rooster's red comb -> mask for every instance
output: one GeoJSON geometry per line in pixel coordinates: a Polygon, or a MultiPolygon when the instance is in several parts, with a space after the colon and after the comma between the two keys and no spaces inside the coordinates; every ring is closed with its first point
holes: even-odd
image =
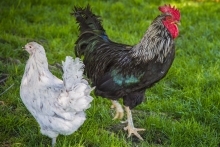
{"type": "Polygon", "coordinates": [[[168,5],[160,6],[158,9],[163,13],[170,13],[174,18],[175,16],[175,18],[178,22],[180,19],[180,12],[177,8],[176,9],[174,5],[172,8],[170,4],[168,5]]]}

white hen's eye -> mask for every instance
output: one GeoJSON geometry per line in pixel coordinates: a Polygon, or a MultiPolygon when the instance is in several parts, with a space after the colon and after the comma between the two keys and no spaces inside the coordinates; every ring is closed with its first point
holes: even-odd
{"type": "Polygon", "coordinates": [[[32,48],[32,46],[29,46],[29,48],[32,48]]]}

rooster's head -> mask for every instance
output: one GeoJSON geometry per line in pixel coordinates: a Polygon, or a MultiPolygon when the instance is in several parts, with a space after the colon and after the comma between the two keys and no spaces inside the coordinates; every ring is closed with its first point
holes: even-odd
{"type": "Polygon", "coordinates": [[[163,5],[165,6],[160,6],[158,9],[163,13],[167,13],[171,15],[172,15],[172,16],[176,21],[180,21],[180,16],[181,18],[180,13],[180,11],[173,6],[172,8],[171,5],[163,5]]]}

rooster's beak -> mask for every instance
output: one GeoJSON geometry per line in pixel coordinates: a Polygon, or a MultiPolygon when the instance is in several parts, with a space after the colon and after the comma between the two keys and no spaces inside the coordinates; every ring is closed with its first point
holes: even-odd
{"type": "Polygon", "coordinates": [[[179,26],[182,24],[178,21],[174,21],[172,22],[171,23],[171,24],[175,24],[179,26]]]}

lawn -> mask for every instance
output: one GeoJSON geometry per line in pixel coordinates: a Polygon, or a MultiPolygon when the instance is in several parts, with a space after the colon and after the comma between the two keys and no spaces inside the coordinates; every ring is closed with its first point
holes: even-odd
{"type": "Polygon", "coordinates": [[[180,9],[182,17],[181,18],[180,34],[176,41],[176,57],[173,64],[166,77],[153,87],[146,92],[146,101],[133,110],[134,122],[136,127],[142,127],[146,128],[146,132],[140,132],[145,141],[140,141],[135,137],[127,138],[127,132],[123,131],[124,124],[112,120],[114,113],[110,108],[111,103],[106,99],[98,98],[93,95],[94,99],[91,107],[87,112],[87,119],[83,125],[74,134],[67,136],[60,135],[57,139],[57,147],[167,147],[220,147],[220,50],[219,52],[220,44],[219,38],[220,34],[220,3],[217,1],[208,1],[198,0],[192,1],[180,0],[176,1],[172,0],[157,0],[153,1],[135,0],[131,1],[125,0],[118,1],[114,0],[90,1],[65,0],[61,1],[57,0],[31,0],[0,1],[0,81],[0,147],[43,147],[51,145],[51,139],[41,134],[37,123],[21,101],[19,93],[20,82],[23,75],[26,62],[28,58],[28,53],[21,49],[29,41],[37,41],[45,47],[51,71],[61,79],[62,73],[59,68],[56,68],[56,64],[61,62],[68,55],[75,57],[74,50],[74,44],[78,35],[78,27],[73,16],[70,15],[74,6],[86,6],[89,2],[94,13],[101,16],[103,21],[103,25],[109,37],[115,41],[132,45],[138,43],[154,18],[159,15],[158,6],[169,3],[180,9]],[[6,75],[8,80],[3,80],[6,75]]]}

